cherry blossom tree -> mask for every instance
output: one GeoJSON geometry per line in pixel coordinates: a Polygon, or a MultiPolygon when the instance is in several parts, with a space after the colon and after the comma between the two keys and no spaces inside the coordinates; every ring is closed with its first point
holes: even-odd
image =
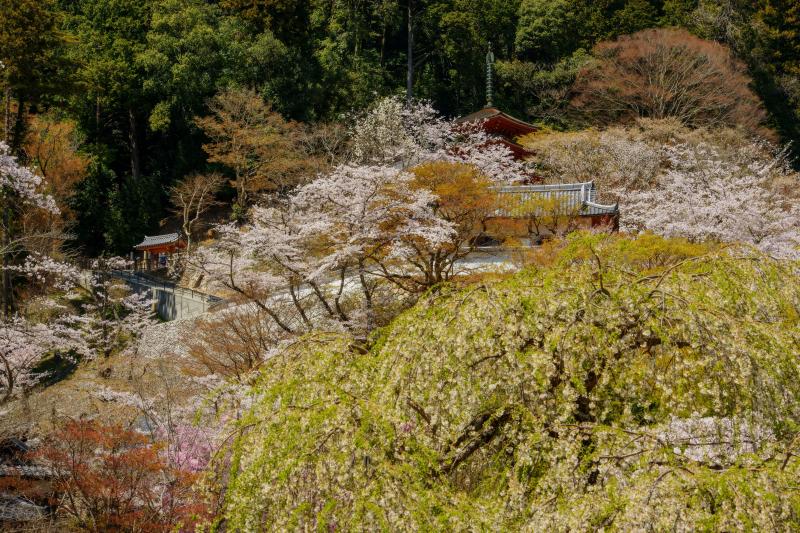
{"type": "Polygon", "coordinates": [[[93,263],[93,269],[87,287],[91,301],[83,306],[84,315],[82,319],[85,325],[85,333],[89,346],[93,347],[100,355],[107,357],[117,350],[127,348],[134,351],[137,346],[137,341],[144,329],[155,323],[150,294],[133,292],[122,281],[111,276],[113,270],[130,267],[128,260],[118,257],[96,259],[93,263]]]}
{"type": "Polygon", "coordinates": [[[31,299],[26,305],[30,308],[36,308],[36,313],[44,318],[32,321],[20,313],[0,320],[0,388],[3,392],[0,401],[2,403],[27,390],[46,376],[41,373],[34,373],[35,368],[48,353],[57,352],[64,357],[87,356],[90,352],[86,344],[81,319],[68,307],[48,297],[46,290],[67,291],[74,287],[78,276],[78,271],[69,265],[39,254],[30,254],[23,264],[9,267],[7,271],[28,277],[29,284],[41,285],[41,295],[31,299]]]}
{"type": "Polygon", "coordinates": [[[304,333],[315,330],[348,331],[360,340],[426,289],[455,275],[455,263],[471,249],[472,240],[494,204],[490,188],[495,183],[513,182],[522,176],[526,168],[504,147],[493,143],[480,124],[461,125],[441,117],[428,103],[418,102],[408,105],[393,97],[379,102],[355,122],[347,150],[340,150],[342,163],[289,193],[252,209],[246,225],[226,224],[216,226],[217,242],[199,248],[190,260],[216,290],[230,294],[238,304],[203,324],[203,334],[190,339],[190,354],[203,367],[239,382],[247,382],[252,372],[265,360],[304,333]]]}
{"type": "Polygon", "coordinates": [[[416,188],[431,192],[435,199],[430,206],[435,216],[451,225],[452,230],[450,238],[433,243],[422,240],[413,235],[401,236],[397,246],[392,250],[391,261],[378,261],[377,265],[384,278],[410,293],[420,293],[435,285],[448,280],[457,274],[456,264],[474,251],[478,236],[485,230],[486,220],[496,211],[497,197],[491,188],[493,182],[472,165],[460,162],[442,161],[433,161],[415,167],[412,171],[415,177],[413,184],[416,188]]]}
{"type": "Polygon", "coordinates": [[[33,323],[19,317],[0,321],[0,403],[5,403],[13,397],[35,385],[45,375],[33,373],[35,368],[46,353],[57,349],[63,353],[84,346],[78,330],[68,321],[62,320],[45,323],[33,323]]]}
{"type": "MultiPolygon", "coordinates": [[[[381,322],[382,311],[454,275],[454,263],[469,250],[471,241],[493,204],[489,190],[492,184],[521,180],[526,169],[504,146],[493,143],[480,124],[460,124],[443,118],[425,101],[407,105],[395,97],[379,101],[354,123],[346,161],[283,197],[252,209],[248,226],[229,224],[217,226],[218,242],[200,249],[192,261],[219,289],[235,294],[275,326],[258,330],[276,347],[294,335],[318,328],[347,330],[361,336],[381,322]]],[[[203,358],[207,364],[239,373],[242,360],[231,358],[226,343],[212,342],[221,349],[219,357],[203,358]]],[[[263,339],[255,342],[249,334],[239,340],[258,351],[263,339]]],[[[256,366],[248,355],[247,368],[256,366]]]]}
{"type": "Polygon", "coordinates": [[[655,187],[624,193],[622,228],[629,231],[646,230],[669,236],[684,236],[697,240],[710,239],[726,242],[743,242],[750,243],[777,257],[800,257],[800,208],[795,191],[776,188],[773,172],[784,172],[781,153],[768,160],[751,160],[745,153],[733,160],[722,157],[717,148],[711,145],[684,145],[666,147],[665,152],[670,166],[655,187]]]}
{"type": "Polygon", "coordinates": [[[366,114],[356,121],[352,129],[352,161],[357,164],[386,165],[407,169],[428,162],[441,161],[470,164],[493,181],[500,183],[508,183],[525,179],[527,165],[515,159],[508,147],[492,142],[492,136],[485,131],[480,123],[458,123],[454,120],[443,118],[428,101],[417,101],[407,104],[400,97],[388,97],[375,104],[366,114]]]}
{"type": "Polygon", "coordinates": [[[8,267],[15,275],[27,277],[28,286],[39,289],[37,293],[29,291],[32,296],[20,312],[0,322],[0,402],[4,402],[24,392],[44,378],[44,374],[35,372],[35,368],[48,354],[55,353],[62,357],[92,359],[97,353],[107,356],[119,349],[135,350],[143,330],[155,323],[149,295],[130,292],[122,283],[108,275],[110,268],[124,265],[125,259],[111,258],[95,261],[96,270],[86,280],[78,269],[71,265],[40,254],[29,254],[21,265],[8,267]],[[82,301],[78,291],[87,291],[90,302],[76,306],[69,300],[82,301]],[[79,289],[80,283],[88,286],[79,289]]]}
{"type": "Polygon", "coordinates": [[[9,319],[12,309],[12,300],[13,294],[11,273],[9,269],[13,264],[15,256],[33,242],[48,237],[46,232],[26,232],[19,229],[15,214],[25,207],[37,208],[57,215],[59,210],[52,196],[42,193],[43,180],[30,169],[20,164],[11,153],[7,144],[0,141],[0,212],[0,231],[2,235],[0,242],[0,255],[2,255],[2,265],[0,269],[3,282],[2,292],[5,317],[9,319]]]}
{"type": "MultiPolygon", "coordinates": [[[[61,357],[90,359],[98,353],[107,356],[115,350],[124,348],[135,349],[137,340],[144,329],[154,323],[150,298],[145,294],[131,293],[124,285],[108,276],[108,271],[95,271],[84,283],[88,284],[90,301],[79,309],[64,300],[74,296],[83,275],[72,265],[38,254],[30,254],[22,264],[9,268],[17,275],[25,276],[30,286],[40,285],[39,295],[27,302],[24,311],[33,316],[20,313],[0,322],[0,387],[3,391],[3,402],[25,391],[44,378],[44,374],[34,372],[35,367],[50,353],[58,353],[61,357]],[[68,297],[56,297],[63,293],[68,297]]],[[[125,262],[120,257],[96,261],[95,266],[107,269],[125,262]]]]}
{"type": "Polygon", "coordinates": [[[4,203],[11,201],[12,197],[17,200],[54,213],[58,213],[58,208],[52,196],[42,193],[41,188],[43,184],[43,179],[28,168],[19,164],[16,158],[10,152],[8,145],[0,140],[0,189],[4,203]]]}
{"type": "Polygon", "coordinates": [[[602,198],[620,203],[621,229],[630,232],[647,231],[699,241],[708,239],[727,242],[738,241],[752,244],[773,255],[781,257],[796,257],[800,233],[800,190],[797,186],[800,176],[787,162],[787,151],[735,129],[689,129],[674,120],[640,120],[635,127],[549,135],[534,141],[527,146],[536,152],[540,173],[550,182],[596,180],[602,198]]]}
{"type": "Polygon", "coordinates": [[[289,334],[310,329],[315,325],[334,324],[347,329],[369,329],[375,318],[374,308],[377,286],[374,273],[377,265],[392,258],[411,238],[426,246],[436,247],[451,240],[454,232],[452,224],[436,215],[433,208],[435,197],[430,191],[414,187],[412,174],[386,166],[348,166],[339,167],[299,189],[280,205],[253,209],[252,226],[244,228],[226,225],[219,228],[220,243],[201,254],[199,264],[217,283],[247,299],[268,315],[280,329],[289,334]],[[284,307],[293,307],[294,313],[278,312],[284,307]]]}
{"type": "Polygon", "coordinates": [[[176,398],[170,388],[172,381],[166,374],[162,365],[156,364],[156,373],[163,386],[156,392],[142,390],[140,378],[133,378],[135,392],[112,389],[106,386],[93,392],[94,396],[104,402],[113,402],[133,409],[144,422],[142,432],[148,436],[151,442],[163,444],[158,454],[166,464],[177,471],[194,474],[201,472],[208,464],[221,437],[220,429],[223,424],[215,417],[206,415],[203,409],[196,406],[204,401],[203,396],[191,396],[187,398],[176,398]],[[202,423],[198,423],[198,418],[202,418],[202,423]]]}
{"type": "Polygon", "coordinates": [[[206,511],[199,494],[192,488],[197,476],[189,471],[177,469],[168,463],[160,452],[162,444],[149,442],[146,436],[118,425],[105,426],[93,421],[67,421],[31,458],[53,473],[48,496],[58,515],[66,517],[82,530],[155,531],[187,529],[206,511]]]}
{"type": "MultiPolygon", "coordinates": [[[[601,186],[600,194],[605,193],[607,188],[636,188],[649,187],[657,178],[662,161],[659,145],[655,146],[638,138],[629,131],[618,128],[611,128],[601,132],[591,130],[576,132],[552,134],[533,139],[525,146],[536,153],[537,172],[549,183],[585,182],[595,179],[601,186]]],[[[650,129],[651,121],[646,127],[650,129]]]]}
{"type": "Polygon", "coordinates": [[[381,332],[380,341],[360,351],[348,334],[310,334],[267,362],[250,390],[255,402],[237,423],[223,514],[230,530],[360,528],[415,530],[429,528],[545,531],[644,530],[748,529],[771,530],[800,526],[795,487],[800,466],[796,428],[800,417],[800,380],[792,356],[797,348],[796,305],[800,292],[795,263],[773,259],[747,246],[718,247],[656,237],[574,233],[549,262],[499,281],[431,293],[381,332]]]}

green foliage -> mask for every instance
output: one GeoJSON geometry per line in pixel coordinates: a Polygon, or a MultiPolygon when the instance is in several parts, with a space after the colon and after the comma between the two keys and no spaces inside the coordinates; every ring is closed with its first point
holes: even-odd
{"type": "Polygon", "coordinates": [[[753,78],[753,88],[762,99],[770,115],[770,125],[777,130],[784,142],[793,142],[792,151],[797,155],[800,135],[800,87],[798,80],[800,50],[798,46],[800,31],[800,9],[796,2],[788,1],[760,0],[747,2],[737,0],[729,2],[707,1],[698,2],[697,8],[687,17],[686,28],[704,38],[720,41],[730,46],[738,58],[746,63],[753,78]]]}
{"type": "Polygon", "coordinates": [[[434,291],[379,333],[370,351],[357,347],[346,336],[315,334],[268,361],[252,391],[253,407],[239,422],[224,512],[231,530],[353,528],[443,530],[611,530],[666,529],[765,530],[800,527],[800,499],[793,488],[800,464],[793,454],[800,425],[800,383],[796,357],[800,333],[800,291],[795,264],[775,261],[746,248],[717,249],[648,235],[637,238],[581,234],[572,236],[549,266],[534,267],[503,282],[434,291]]]}
{"type": "Polygon", "coordinates": [[[560,128],[571,126],[573,120],[567,112],[568,96],[571,88],[580,70],[591,60],[591,56],[581,48],[577,51],[553,64],[528,62],[519,60],[509,61],[501,61],[496,64],[497,85],[505,96],[504,100],[509,106],[533,117],[546,124],[560,128]]]}
{"type": "Polygon", "coordinates": [[[78,184],[70,201],[70,206],[79,216],[74,228],[75,240],[72,245],[81,246],[87,255],[101,255],[105,250],[117,254],[126,255],[134,244],[140,241],[143,235],[158,227],[159,217],[165,193],[160,187],[157,177],[144,176],[138,181],[121,181],[109,164],[109,155],[104,153],[94,158],[89,166],[86,178],[78,184]]]}
{"type": "Polygon", "coordinates": [[[680,7],[658,1],[646,0],[628,0],[624,2],[608,0],[601,1],[523,0],[520,7],[516,35],[516,55],[520,58],[539,62],[554,63],[570,55],[580,48],[590,48],[599,41],[672,22],[680,11],[680,7]]]}
{"type": "Polygon", "coordinates": [[[667,26],[688,27],[691,23],[693,11],[698,7],[698,0],[665,0],[663,6],[663,15],[661,19],[662,25],[667,26]]]}
{"type": "Polygon", "coordinates": [[[800,154],[798,144],[800,140],[800,6],[795,2],[765,0],[756,2],[758,7],[751,20],[744,22],[741,29],[743,35],[742,42],[738,43],[741,53],[754,75],[757,90],[764,100],[765,104],[771,115],[771,121],[784,139],[794,141],[793,151],[795,155],[800,154]]]}
{"type": "Polygon", "coordinates": [[[15,92],[24,94],[26,98],[35,98],[52,92],[57,83],[52,77],[58,76],[62,60],[64,41],[63,36],[58,30],[58,14],[53,8],[52,2],[41,0],[3,0],[0,4],[0,19],[4,20],[0,27],[0,59],[4,67],[0,71],[0,81],[15,92]]]}
{"type": "Polygon", "coordinates": [[[143,90],[158,99],[149,118],[150,128],[154,131],[168,131],[173,113],[181,113],[183,122],[189,122],[195,113],[202,110],[203,100],[213,95],[215,87],[214,83],[222,66],[220,35],[216,34],[218,14],[214,6],[201,1],[165,0],[156,5],[147,38],[147,46],[136,58],[136,62],[147,75],[143,83],[143,90]]]}
{"type": "Polygon", "coordinates": [[[70,48],[70,53],[78,67],[77,73],[78,79],[88,93],[83,96],[92,102],[97,100],[102,112],[114,106],[123,106],[138,103],[142,84],[142,74],[135,61],[136,56],[146,49],[145,38],[151,16],[153,1],[129,2],[122,0],[81,0],[80,2],[67,4],[64,8],[65,16],[64,27],[75,36],[76,45],[70,48]]]}
{"type": "Polygon", "coordinates": [[[106,222],[107,208],[111,190],[116,178],[115,174],[107,165],[102,157],[95,157],[89,165],[86,177],[77,185],[70,201],[70,208],[78,214],[78,219],[74,228],[75,240],[73,246],[82,246],[87,255],[94,256],[101,255],[104,250],[110,249],[109,243],[105,241],[104,229],[108,227],[106,222]]]}
{"type": "Polygon", "coordinates": [[[11,97],[16,100],[16,117],[10,125],[11,116],[6,115],[4,121],[3,140],[9,143],[13,153],[19,156],[26,132],[25,115],[29,104],[40,104],[71,90],[70,66],[65,56],[66,41],[58,27],[59,15],[50,1],[40,0],[1,0],[0,5],[0,86],[4,93],[5,113],[11,113],[11,97]]]}
{"type": "Polygon", "coordinates": [[[374,2],[317,3],[311,14],[313,33],[308,37],[313,46],[312,54],[317,63],[316,70],[325,89],[323,94],[331,100],[318,111],[325,116],[340,110],[364,107],[372,101],[376,94],[385,94],[389,89],[386,83],[387,73],[384,68],[386,47],[385,43],[389,33],[397,30],[400,26],[400,15],[399,6],[394,0],[383,0],[374,2]],[[380,41],[381,47],[373,46],[380,41]]]}
{"type": "MultiPolygon", "coordinates": [[[[215,3],[198,0],[47,0],[3,0],[0,5],[0,59],[5,65],[0,80],[14,104],[21,101],[25,110],[48,108],[77,121],[88,156],[102,157],[116,181],[105,180],[99,199],[111,198],[111,188],[150,177],[164,190],[184,175],[211,170],[201,147],[205,141],[192,119],[207,114],[207,99],[231,87],[254,88],[286,118],[307,121],[335,121],[405,87],[408,3],[392,0],[330,2],[319,0],[227,0],[215,3]]],[[[561,130],[577,126],[567,110],[576,73],[591,59],[589,51],[599,42],[652,26],[679,26],[732,47],[737,57],[747,63],[756,91],[770,112],[770,123],[785,141],[800,141],[800,15],[795,1],[771,0],[721,2],[690,0],[412,0],[411,9],[414,32],[415,96],[431,99],[437,108],[449,116],[469,113],[485,105],[485,56],[490,41],[497,59],[494,101],[508,112],[561,130]]],[[[154,213],[140,212],[135,226],[156,230],[145,218],[163,219],[165,207],[160,197],[152,201],[154,213]]],[[[12,118],[11,140],[24,136],[25,114],[12,118]]],[[[95,250],[95,241],[85,240],[81,231],[80,244],[87,250],[95,250]]],[[[79,224],[87,226],[96,222],[79,212],[79,224]]],[[[107,227],[102,232],[120,233],[124,229],[107,227]]]]}
{"type": "Polygon", "coordinates": [[[567,0],[524,0],[520,7],[515,43],[517,56],[531,60],[552,63],[570,54],[580,46],[580,34],[576,30],[575,25],[579,17],[579,7],[577,3],[567,0]]]}
{"type": "Polygon", "coordinates": [[[118,254],[126,254],[141,240],[143,235],[152,229],[158,227],[158,219],[156,214],[160,212],[165,192],[159,189],[157,177],[146,176],[135,182],[125,182],[120,185],[116,185],[110,190],[104,218],[105,231],[103,235],[107,248],[118,254]]]}
{"type": "Polygon", "coordinates": [[[613,21],[619,34],[631,34],[644,29],[659,26],[659,11],[655,4],[647,0],[628,0],[625,4],[623,8],[614,14],[613,21]]]}

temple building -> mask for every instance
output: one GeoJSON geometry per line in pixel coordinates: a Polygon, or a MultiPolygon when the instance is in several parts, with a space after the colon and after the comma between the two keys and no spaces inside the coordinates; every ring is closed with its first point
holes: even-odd
{"type": "MultiPolygon", "coordinates": [[[[493,188],[496,195],[496,209],[486,222],[481,239],[493,245],[498,244],[509,238],[516,238],[534,245],[554,235],[562,235],[578,229],[604,228],[610,231],[619,231],[619,204],[602,204],[597,201],[597,191],[594,181],[556,184],[541,184],[542,179],[531,171],[524,182],[497,186],[493,188]]],[[[506,146],[517,160],[526,160],[536,154],[518,143],[519,138],[538,131],[537,127],[509,115],[492,105],[492,69],[494,58],[491,47],[486,56],[487,72],[487,104],[485,108],[460,118],[457,122],[463,124],[477,123],[492,138],[491,142],[506,146]]]]}
{"type": "Polygon", "coordinates": [[[619,204],[602,204],[597,201],[597,190],[593,181],[578,183],[517,186],[502,186],[495,189],[497,196],[497,208],[485,224],[486,234],[500,240],[510,237],[529,239],[535,244],[546,238],[559,234],[563,234],[580,229],[604,228],[610,231],[617,231],[619,226],[619,204]]]}
{"type": "Polygon", "coordinates": [[[145,236],[143,241],[134,247],[134,261],[136,270],[155,270],[168,267],[173,255],[178,253],[186,247],[186,243],[179,233],[170,233],[156,236],[145,236]]]}

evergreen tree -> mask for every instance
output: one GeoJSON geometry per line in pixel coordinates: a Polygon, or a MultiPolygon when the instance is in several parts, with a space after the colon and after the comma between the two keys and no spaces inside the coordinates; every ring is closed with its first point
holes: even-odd
{"type": "Polygon", "coordinates": [[[0,86],[3,90],[4,107],[3,112],[3,136],[0,140],[7,142],[14,153],[21,156],[20,149],[24,143],[26,114],[30,105],[64,93],[70,82],[65,72],[64,48],[65,44],[64,37],[58,28],[58,16],[49,0],[1,0],[0,5],[0,86]]]}

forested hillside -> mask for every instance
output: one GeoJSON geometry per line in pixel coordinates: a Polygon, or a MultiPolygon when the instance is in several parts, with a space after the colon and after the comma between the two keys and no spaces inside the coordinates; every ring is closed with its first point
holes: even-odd
{"type": "Polygon", "coordinates": [[[751,85],[769,113],[763,124],[777,131],[781,142],[799,141],[800,7],[790,1],[633,0],[575,1],[553,0],[392,0],[326,2],[314,0],[141,0],[4,0],[0,6],[0,82],[5,92],[4,137],[16,155],[35,162],[38,156],[30,138],[58,139],[61,158],[76,159],[77,170],[68,178],[78,183],[68,201],[76,219],[72,244],[85,253],[125,252],[146,233],[154,233],[168,212],[168,188],[185,175],[217,169],[230,174],[203,150],[209,134],[195,122],[212,109],[209,99],[228,88],[254,89],[284,119],[295,120],[312,138],[332,122],[349,123],[348,115],[387,95],[405,92],[409,73],[409,48],[413,95],[430,100],[443,114],[456,116],[480,109],[485,103],[486,52],[491,43],[496,58],[495,103],[512,114],[562,130],[608,121],[608,117],[575,112],[576,77],[592,61],[595,44],[651,27],[679,26],[702,38],[717,41],[732,50],[749,78],[733,79],[729,87],[751,85]]]}
{"type": "Polygon", "coordinates": [[[21,531],[791,531],[800,529],[800,97],[800,2],[771,0],[0,0],[0,531],[21,531]]]}

